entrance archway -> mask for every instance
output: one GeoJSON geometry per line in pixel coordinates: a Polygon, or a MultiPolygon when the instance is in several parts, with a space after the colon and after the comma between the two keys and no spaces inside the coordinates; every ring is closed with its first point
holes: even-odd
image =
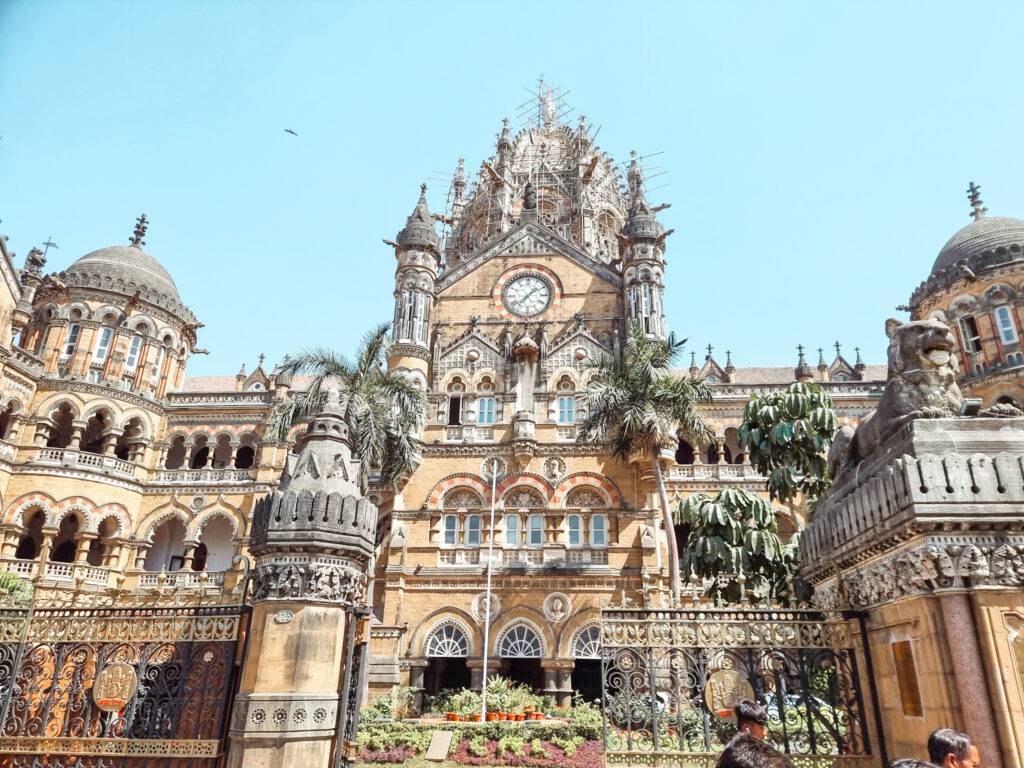
{"type": "Polygon", "coordinates": [[[538,631],[528,623],[521,622],[512,625],[503,632],[497,643],[497,654],[504,662],[504,674],[511,680],[525,685],[535,692],[542,691],[544,684],[544,677],[540,662],[544,652],[543,646],[538,631]]]}
{"type": "Polygon", "coordinates": [[[600,699],[602,694],[602,675],[600,643],[600,627],[596,624],[592,624],[581,629],[573,639],[572,652],[575,662],[572,677],[572,688],[584,701],[592,702],[600,699]]]}
{"type": "Polygon", "coordinates": [[[424,655],[428,657],[428,664],[424,674],[423,686],[425,694],[433,696],[445,689],[457,689],[470,687],[470,673],[465,660],[469,654],[469,644],[464,629],[453,621],[447,621],[434,628],[424,645],[424,655]]]}

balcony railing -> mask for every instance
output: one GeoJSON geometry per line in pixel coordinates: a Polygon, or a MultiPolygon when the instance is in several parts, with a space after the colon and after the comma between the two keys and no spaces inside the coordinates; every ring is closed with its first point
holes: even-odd
{"type": "Polygon", "coordinates": [[[493,427],[487,426],[447,426],[445,429],[445,442],[464,442],[468,443],[493,441],[494,437],[494,431],[493,427]]]}
{"type": "Polygon", "coordinates": [[[181,587],[195,587],[203,585],[220,587],[224,582],[226,572],[222,571],[209,572],[185,570],[186,571],[158,572],[146,572],[138,575],[138,587],[170,586],[181,587]]]}
{"type": "Polygon", "coordinates": [[[242,469],[228,468],[216,469],[208,468],[206,469],[185,469],[159,470],[155,472],[151,482],[155,484],[234,484],[252,481],[254,477],[254,469],[242,469]]]}
{"type": "Polygon", "coordinates": [[[478,565],[480,562],[480,553],[479,549],[441,549],[438,553],[438,565],[478,565]]]}
{"type": "Polygon", "coordinates": [[[1,558],[0,569],[17,574],[26,579],[33,580],[39,576],[41,567],[45,566],[42,577],[42,582],[71,585],[80,582],[85,586],[98,587],[109,586],[111,575],[116,569],[90,565],[86,563],[48,562],[43,564],[36,560],[23,560],[12,558],[1,558]]]}
{"type": "Polygon", "coordinates": [[[41,448],[36,459],[36,463],[46,465],[55,465],[90,469],[98,472],[130,478],[134,478],[134,465],[130,462],[113,457],[66,448],[41,448]]]}
{"type": "Polygon", "coordinates": [[[759,481],[765,479],[751,465],[745,464],[738,465],[724,464],[702,464],[698,465],[679,465],[669,467],[665,478],[670,481],[710,480],[737,481],[759,481]]]}
{"type": "Polygon", "coordinates": [[[580,549],[566,551],[566,563],[573,566],[590,565],[607,565],[608,561],[608,555],[606,550],[599,550],[580,549]]]}
{"type": "Polygon", "coordinates": [[[543,551],[532,549],[507,549],[503,551],[502,562],[505,565],[543,565],[543,551]]]}

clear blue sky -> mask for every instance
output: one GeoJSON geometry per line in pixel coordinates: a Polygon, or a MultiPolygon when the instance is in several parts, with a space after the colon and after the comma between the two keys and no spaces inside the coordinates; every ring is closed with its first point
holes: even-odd
{"type": "MultiPolygon", "coordinates": [[[[861,345],[870,363],[884,359],[883,323],[926,275],[944,240],[969,221],[964,188],[975,179],[992,214],[1024,216],[1023,3],[903,2],[809,3],[385,2],[60,2],[0,0],[0,226],[21,258],[50,235],[60,245],[47,266],[57,271],[94,248],[126,242],[140,211],[152,218],[146,248],[170,270],[184,299],[206,324],[198,342],[212,354],[192,360],[191,374],[232,373],[264,351],[271,362],[301,346],[324,345],[350,351],[367,326],[391,319],[394,257],[380,239],[394,236],[415,203],[420,181],[452,170],[459,155],[473,172],[490,152],[503,115],[514,113],[539,74],[571,92],[567,100],[601,127],[598,144],[621,160],[634,146],[670,173],[651,182],[654,200],[673,203],[661,218],[677,232],[670,238],[667,307],[671,326],[697,347],[731,348],[736,365],[793,364],[796,346],[861,345]]],[[[433,182],[429,202],[440,209],[445,191],[433,182]]]]}

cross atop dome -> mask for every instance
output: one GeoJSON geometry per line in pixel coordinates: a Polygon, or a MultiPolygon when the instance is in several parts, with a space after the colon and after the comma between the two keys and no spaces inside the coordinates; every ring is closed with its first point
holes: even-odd
{"type": "Polygon", "coordinates": [[[149,223],[145,214],[143,213],[138,217],[133,235],[130,239],[130,245],[140,248],[145,244],[144,236],[145,236],[149,223]]]}
{"type": "Polygon", "coordinates": [[[967,190],[968,198],[972,208],[971,215],[976,221],[981,218],[986,214],[988,209],[983,206],[983,202],[980,196],[980,187],[975,182],[971,181],[967,190]]]}

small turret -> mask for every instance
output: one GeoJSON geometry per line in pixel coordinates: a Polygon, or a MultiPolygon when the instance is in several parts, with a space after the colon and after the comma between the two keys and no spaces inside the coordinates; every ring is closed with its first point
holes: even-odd
{"type": "Polygon", "coordinates": [[[394,246],[397,263],[396,270],[395,307],[392,337],[397,346],[396,354],[411,355],[425,362],[429,359],[429,343],[430,317],[433,303],[435,279],[440,268],[441,256],[438,237],[434,225],[435,220],[428,208],[426,197],[426,185],[422,184],[418,202],[404,227],[398,234],[394,246]]]}
{"type": "Polygon", "coordinates": [[[428,208],[426,198],[426,184],[422,184],[420,197],[412,213],[407,220],[405,227],[398,234],[396,239],[398,250],[404,250],[411,249],[428,251],[434,254],[439,261],[440,257],[439,244],[435,226],[435,221],[428,208]]]}
{"type": "Polygon", "coordinates": [[[813,372],[805,358],[804,349],[803,345],[797,345],[798,355],[798,363],[794,370],[794,376],[796,381],[804,383],[813,381],[813,372]]]}
{"type": "Polygon", "coordinates": [[[654,210],[645,198],[643,173],[634,150],[627,174],[627,181],[630,189],[631,203],[627,219],[620,236],[623,255],[624,287],[628,322],[639,322],[647,335],[652,338],[664,339],[668,336],[663,306],[664,286],[664,239],[669,234],[657,220],[654,210]]]}

